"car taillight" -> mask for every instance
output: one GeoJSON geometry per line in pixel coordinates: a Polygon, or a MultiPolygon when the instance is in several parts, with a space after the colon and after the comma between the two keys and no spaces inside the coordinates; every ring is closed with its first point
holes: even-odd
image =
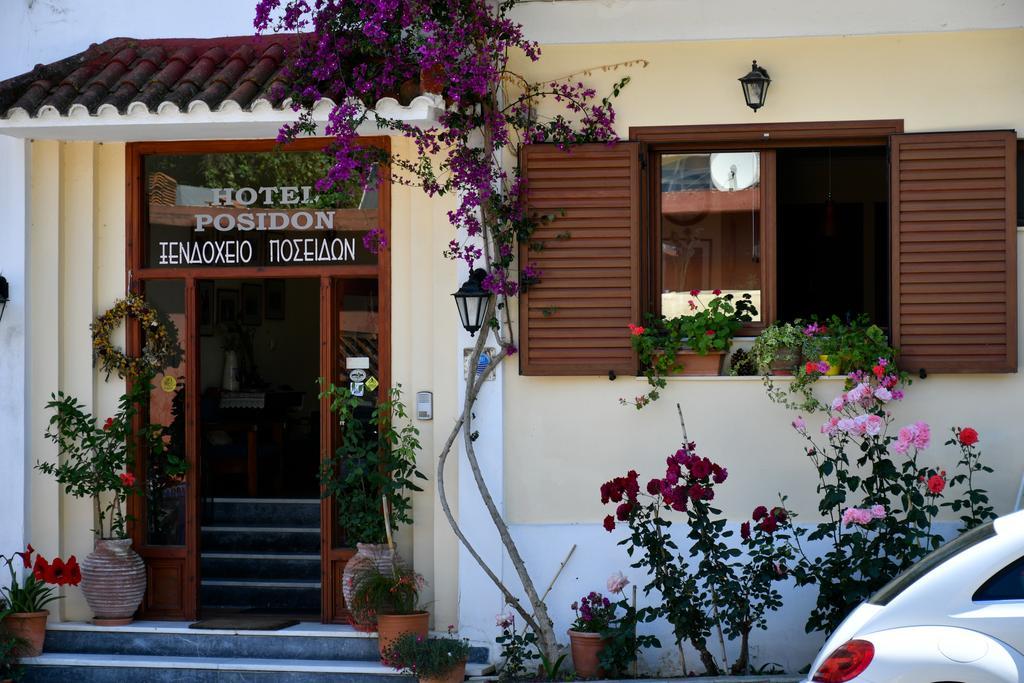
{"type": "Polygon", "coordinates": [[[812,680],[817,683],[846,683],[864,671],[873,659],[874,647],[872,643],[864,640],[851,640],[833,651],[820,666],[815,673],[812,680]]]}

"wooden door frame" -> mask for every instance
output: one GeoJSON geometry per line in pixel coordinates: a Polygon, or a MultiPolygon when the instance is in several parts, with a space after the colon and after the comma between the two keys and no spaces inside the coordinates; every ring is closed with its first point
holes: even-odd
{"type": "MultiPolygon", "coordinates": [[[[390,350],[391,272],[390,249],[380,251],[377,265],[321,265],[242,267],[144,268],[146,209],[143,199],[146,188],[142,160],[147,154],[190,154],[260,152],[281,149],[288,151],[319,151],[332,141],[328,138],[305,138],[283,146],[272,140],[243,140],[140,142],[126,144],[126,291],[142,293],[144,283],[151,280],[182,280],[185,284],[186,424],[187,496],[184,546],[153,546],[146,544],[145,498],[136,496],[129,499],[130,531],[134,547],[146,561],[148,581],[152,585],[152,572],[158,569],[170,572],[180,585],[180,609],[159,608],[149,603],[149,590],[139,613],[146,618],[195,620],[198,616],[200,547],[199,502],[199,396],[196,391],[199,375],[198,280],[239,279],[318,279],[321,288],[320,315],[321,372],[327,377],[337,377],[337,283],[349,278],[378,280],[380,327],[378,333],[381,391],[390,387],[390,350]]],[[[338,599],[340,583],[331,580],[334,573],[339,573],[354,550],[333,548],[333,521],[334,511],[330,499],[321,503],[321,621],[342,622],[347,615],[338,599]]],[[[381,167],[378,188],[378,224],[389,243],[391,235],[391,195],[390,168],[381,167]]],[[[327,402],[321,401],[321,459],[333,452],[334,428],[327,402]]],[[[133,357],[141,353],[142,335],[137,321],[130,320],[126,327],[126,350],[133,357]]],[[[360,138],[360,144],[390,151],[390,138],[381,136],[360,138]]],[[[134,466],[139,481],[144,481],[143,457],[134,466]]],[[[136,417],[136,428],[140,425],[141,416],[136,417]]]]}

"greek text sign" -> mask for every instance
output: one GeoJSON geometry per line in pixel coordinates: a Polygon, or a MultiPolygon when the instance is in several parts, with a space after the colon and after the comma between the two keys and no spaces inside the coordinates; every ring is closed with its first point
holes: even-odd
{"type": "Polygon", "coordinates": [[[263,152],[201,155],[151,155],[144,158],[146,182],[147,267],[255,267],[305,265],[377,264],[377,256],[364,247],[363,235],[378,227],[377,191],[318,194],[314,184],[326,172],[327,159],[318,152],[263,152]]]}

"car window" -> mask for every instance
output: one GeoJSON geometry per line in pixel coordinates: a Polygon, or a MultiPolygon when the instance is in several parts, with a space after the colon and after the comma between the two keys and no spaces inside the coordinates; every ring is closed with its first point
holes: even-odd
{"type": "Polygon", "coordinates": [[[950,541],[929,554],[900,574],[874,594],[868,601],[870,605],[886,605],[919,579],[942,563],[989,538],[995,536],[994,525],[990,522],[973,529],[950,541]]]}
{"type": "Polygon", "coordinates": [[[1020,600],[1024,599],[1024,556],[1000,571],[983,584],[975,593],[973,597],[973,601],[1020,600]]]}

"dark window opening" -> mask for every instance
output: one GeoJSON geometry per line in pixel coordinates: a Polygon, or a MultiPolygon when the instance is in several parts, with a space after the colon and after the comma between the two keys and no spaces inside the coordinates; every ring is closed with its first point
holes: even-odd
{"type": "Polygon", "coordinates": [[[777,285],[778,319],[789,320],[813,316],[824,317],[834,314],[847,318],[866,312],[873,322],[887,326],[889,317],[889,198],[887,152],[884,147],[849,147],[843,148],[782,149],[777,151],[777,285]]]}
{"type": "Polygon", "coordinates": [[[973,596],[973,601],[1024,600],[1024,557],[1012,563],[993,576],[980,587],[973,596]]]}

